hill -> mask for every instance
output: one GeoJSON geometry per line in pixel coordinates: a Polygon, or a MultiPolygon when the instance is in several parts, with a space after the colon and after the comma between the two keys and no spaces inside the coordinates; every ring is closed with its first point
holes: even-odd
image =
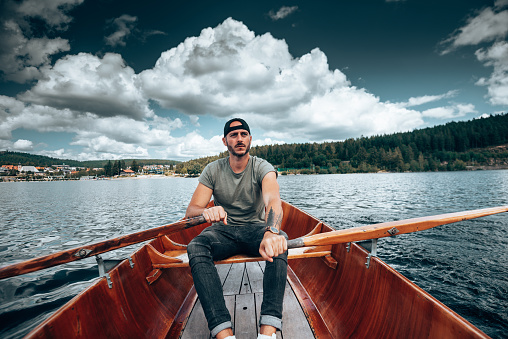
{"type": "MultiPolygon", "coordinates": [[[[291,144],[260,146],[251,148],[251,154],[264,158],[283,172],[312,173],[345,173],[386,171],[395,172],[443,171],[488,168],[508,168],[508,114],[498,115],[461,122],[451,122],[443,125],[401,133],[351,139],[335,142],[291,144]]],[[[227,155],[226,151],[216,156],[193,160],[179,164],[176,168],[179,173],[198,174],[208,162],[227,155]]]]}
{"type": "MultiPolygon", "coordinates": [[[[78,161],[67,159],[61,159],[38,155],[20,152],[0,151],[0,165],[16,165],[20,164],[24,166],[34,166],[49,167],[53,165],[58,165],[65,164],[74,167],[97,168],[103,168],[109,160],[78,161]]],[[[125,163],[130,166],[134,160],[141,166],[146,165],[175,165],[181,162],[173,160],[152,159],[125,159],[125,163]]]]}

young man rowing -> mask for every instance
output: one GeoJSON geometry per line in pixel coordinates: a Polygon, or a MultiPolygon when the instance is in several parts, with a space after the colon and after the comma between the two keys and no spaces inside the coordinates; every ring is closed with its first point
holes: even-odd
{"type": "Polygon", "coordinates": [[[282,308],[287,272],[287,236],[280,229],[283,214],[275,169],[266,161],[249,154],[252,138],[248,124],[243,119],[230,119],[225,125],[223,141],[229,152],[229,157],[217,160],[207,165],[200,176],[198,185],[187,208],[186,217],[192,217],[202,214],[212,225],[191,241],[187,248],[194,284],[205,314],[211,334],[218,339],[234,338],[232,328],[231,317],[225,305],[221,282],[213,262],[238,254],[260,255],[267,261],[263,281],[263,300],[261,308],[259,339],[275,337],[275,331],[282,327],[282,308]],[[214,199],[214,207],[206,208],[212,195],[214,199]]]}

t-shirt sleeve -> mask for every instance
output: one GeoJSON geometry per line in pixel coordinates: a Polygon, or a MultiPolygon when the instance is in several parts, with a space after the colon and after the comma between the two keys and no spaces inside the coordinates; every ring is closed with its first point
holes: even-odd
{"type": "Polygon", "coordinates": [[[267,161],[265,160],[261,160],[258,165],[257,173],[258,175],[258,182],[260,186],[261,187],[264,177],[270,172],[275,172],[275,170],[273,166],[267,161]]]}
{"type": "Polygon", "coordinates": [[[205,186],[213,190],[214,189],[214,185],[213,174],[212,176],[213,169],[211,168],[211,164],[208,164],[204,169],[198,179],[199,182],[205,186]]]}

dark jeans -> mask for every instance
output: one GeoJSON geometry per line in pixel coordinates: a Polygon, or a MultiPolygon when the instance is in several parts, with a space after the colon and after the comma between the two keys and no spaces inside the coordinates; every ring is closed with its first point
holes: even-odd
{"type": "MultiPolygon", "coordinates": [[[[261,224],[242,226],[231,226],[220,224],[215,224],[207,228],[190,242],[187,248],[188,256],[195,287],[206,317],[212,336],[227,328],[232,327],[231,318],[225,304],[221,282],[213,261],[222,260],[236,254],[245,254],[253,256],[260,256],[259,247],[264,235],[265,224],[261,224]]],[[[287,275],[287,252],[274,258],[273,262],[266,262],[263,283],[263,299],[261,310],[260,325],[271,325],[281,330],[282,324],[282,307],[287,275]]],[[[285,232],[280,233],[287,238],[285,232]]]]}

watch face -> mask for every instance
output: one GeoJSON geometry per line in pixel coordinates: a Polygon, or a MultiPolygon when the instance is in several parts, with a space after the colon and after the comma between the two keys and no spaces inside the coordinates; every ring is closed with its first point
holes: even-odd
{"type": "Polygon", "coordinates": [[[269,228],[270,232],[274,233],[275,234],[279,234],[279,230],[276,228],[272,226],[272,227],[269,228]]]}

